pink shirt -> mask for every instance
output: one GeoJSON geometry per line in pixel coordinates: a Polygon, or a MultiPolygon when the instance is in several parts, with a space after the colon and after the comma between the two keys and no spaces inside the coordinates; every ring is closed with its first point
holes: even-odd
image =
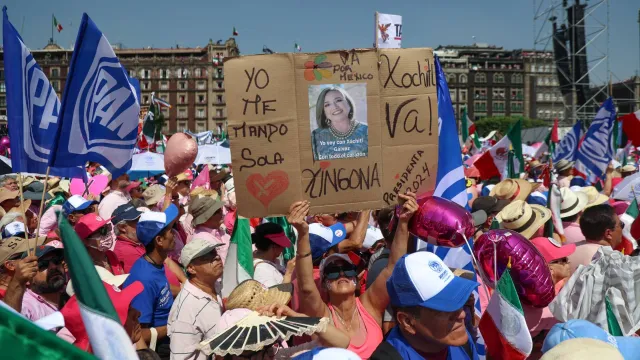
{"type": "Polygon", "coordinates": [[[226,260],[227,253],[230,240],[230,236],[224,231],[219,229],[213,229],[200,225],[195,227],[193,235],[188,238],[187,243],[189,243],[192,239],[197,238],[203,239],[212,242],[216,244],[223,244],[223,246],[218,247],[217,251],[220,256],[223,263],[224,264],[226,260]]]}
{"type": "Polygon", "coordinates": [[[569,244],[576,243],[583,241],[585,238],[582,232],[578,223],[574,222],[563,222],[564,234],[566,239],[565,244],[569,244]]]}
{"type": "Polygon", "coordinates": [[[563,187],[569,188],[570,187],[570,183],[573,177],[574,176],[559,176],[557,181],[558,185],[561,189],[563,187]]]}
{"type": "Polygon", "coordinates": [[[112,191],[101,200],[98,206],[98,215],[104,219],[108,219],[112,217],[112,215],[116,208],[131,201],[131,198],[128,193],[126,194],[120,191],[112,191]]]}
{"type": "Polygon", "coordinates": [[[585,265],[585,266],[590,264],[594,255],[595,255],[597,251],[602,245],[592,243],[582,242],[577,245],[576,250],[573,254],[569,255],[568,258],[570,262],[571,271],[572,275],[576,270],[580,264],[585,265]]]}
{"type": "MultiPolygon", "coordinates": [[[[23,297],[21,314],[31,321],[36,321],[42,318],[58,311],[58,308],[39,295],[27,288],[23,297]]],[[[57,332],[57,336],[70,343],[75,343],[75,337],[71,334],[67,328],[63,328],[57,332]]]]}
{"type": "Polygon", "coordinates": [[[62,211],[62,205],[54,205],[47,209],[42,216],[40,223],[39,236],[45,236],[52,230],[57,229],[57,220],[56,211],[62,211]]]}

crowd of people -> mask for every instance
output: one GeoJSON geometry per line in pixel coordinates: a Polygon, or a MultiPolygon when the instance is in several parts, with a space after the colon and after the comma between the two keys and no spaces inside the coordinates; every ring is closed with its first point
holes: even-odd
{"type": "MultiPolygon", "coordinates": [[[[66,324],[53,330],[57,336],[87,352],[92,351],[65,260],[58,217],[65,217],[84,245],[133,345],[141,359],[397,359],[480,359],[484,352],[478,328],[479,317],[487,308],[493,289],[472,272],[448,266],[434,252],[416,251],[415,238],[409,231],[410,221],[419,208],[415,193],[400,194],[397,206],[377,210],[334,214],[309,214],[309,201],[292,202],[285,226],[266,219],[249,219],[253,260],[253,279],[244,280],[224,299],[221,290],[237,213],[232,169],[224,165],[195,166],[170,179],[165,174],[133,181],[126,174],[113,179],[100,194],[71,194],[68,179],[4,176],[0,181],[0,300],[33,322],[60,311],[66,324]],[[304,322],[306,331],[287,332],[267,342],[264,336],[254,344],[250,335],[241,346],[223,343],[235,327],[277,321],[283,317],[304,322]],[[208,171],[208,183],[194,186],[194,178],[208,171]],[[480,311],[473,311],[477,299],[480,311]]],[[[623,228],[633,225],[620,220],[631,202],[608,198],[616,183],[637,171],[633,165],[608,170],[601,189],[576,186],[571,176],[572,162],[562,161],[554,165],[561,197],[560,214],[563,229],[550,236],[545,230],[554,217],[546,202],[550,190],[543,184],[542,163],[529,159],[526,173],[516,179],[481,181],[472,175],[468,177],[469,210],[486,213],[486,220],[476,224],[475,237],[501,227],[526,237],[546,260],[557,295],[578,268],[590,265],[601,247],[610,247],[628,256],[637,256],[635,238],[623,235],[623,228]]],[[[626,337],[615,341],[606,331],[582,318],[562,323],[547,309],[521,302],[533,347],[529,359],[590,358],[607,354],[609,358],[637,359],[640,339],[626,337]]],[[[89,176],[105,169],[91,163],[89,176]]]]}

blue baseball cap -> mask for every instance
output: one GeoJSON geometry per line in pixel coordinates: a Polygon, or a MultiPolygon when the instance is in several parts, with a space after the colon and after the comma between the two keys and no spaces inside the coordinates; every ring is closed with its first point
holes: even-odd
{"type": "Polygon", "coordinates": [[[335,360],[339,359],[344,360],[358,360],[362,358],[350,350],[341,348],[335,348],[317,347],[312,349],[297,356],[292,358],[292,360],[335,360]]]}
{"type": "Polygon", "coordinates": [[[312,257],[314,259],[320,258],[325,253],[332,247],[343,241],[346,237],[346,229],[344,225],[339,222],[335,224],[327,227],[319,223],[310,224],[309,229],[309,235],[312,257]]]}
{"type": "Polygon", "coordinates": [[[167,228],[178,218],[179,212],[178,208],[173,203],[163,212],[145,212],[140,217],[136,229],[138,240],[144,244],[145,246],[152,242],[155,237],[157,236],[167,228]]]}
{"type": "Polygon", "coordinates": [[[546,337],[543,344],[542,352],[545,353],[564,341],[576,338],[589,338],[599,340],[610,344],[617,348],[624,358],[626,360],[638,359],[640,352],[640,338],[635,337],[613,336],[598,326],[586,320],[578,319],[573,319],[563,323],[556,324],[552,327],[546,337]]]}
{"type": "Polygon", "coordinates": [[[69,215],[74,212],[81,211],[86,209],[93,204],[98,202],[91,200],[86,199],[79,195],[73,195],[64,202],[62,207],[65,214],[69,215]]]}
{"type": "Polygon", "coordinates": [[[446,266],[438,256],[429,252],[422,251],[405,255],[397,262],[392,273],[386,284],[391,304],[396,307],[407,307],[420,306],[439,311],[451,312],[461,309],[465,304],[474,290],[479,286],[477,282],[465,279],[454,275],[452,271],[446,266]]]}

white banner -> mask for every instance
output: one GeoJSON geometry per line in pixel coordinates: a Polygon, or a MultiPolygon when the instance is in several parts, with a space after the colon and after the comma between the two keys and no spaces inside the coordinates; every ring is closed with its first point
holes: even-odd
{"type": "Polygon", "coordinates": [[[376,46],[379,48],[401,48],[402,30],[402,16],[388,14],[376,13],[376,46]]]}

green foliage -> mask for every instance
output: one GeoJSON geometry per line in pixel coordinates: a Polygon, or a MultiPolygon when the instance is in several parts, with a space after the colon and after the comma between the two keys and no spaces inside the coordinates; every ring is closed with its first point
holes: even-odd
{"type": "Polygon", "coordinates": [[[522,119],[522,129],[540,127],[551,126],[547,121],[536,119],[532,119],[520,117],[514,117],[500,116],[498,117],[488,117],[475,121],[476,129],[480,137],[485,136],[494,130],[497,130],[499,134],[503,135],[510,129],[512,125],[520,119],[522,119]]]}

